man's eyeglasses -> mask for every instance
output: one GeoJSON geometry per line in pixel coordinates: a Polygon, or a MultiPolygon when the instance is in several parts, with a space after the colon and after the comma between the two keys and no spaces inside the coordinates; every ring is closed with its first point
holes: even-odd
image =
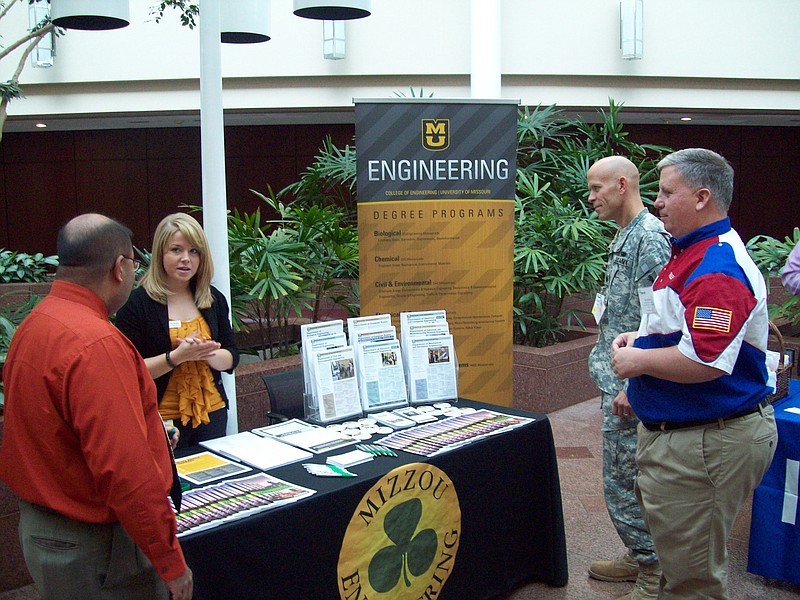
{"type": "Polygon", "coordinates": [[[129,260],[131,260],[133,264],[134,271],[138,270],[141,264],[139,260],[122,255],[122,258],[129,260]]]}

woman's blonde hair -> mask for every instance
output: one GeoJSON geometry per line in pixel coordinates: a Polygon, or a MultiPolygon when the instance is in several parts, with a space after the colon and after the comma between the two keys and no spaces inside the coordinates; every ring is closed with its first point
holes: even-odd
{"type": "Polygon", "coordinates": [[[182,233],[192,247],[197,249],[200,254],[200,260],[198,268],[190,283],[193,289],[195,303],[198,308],[203,309],[209,308],[213,302],[210,286],[214,271],[213,264],[206,236],[200,224],[190,215],[183,213],[174,213],[164,218],[158,225],[155,231],[150,266],[139,284],[146,290],[149,297],[162,304],[167,304],[167,297],[171,294],[167,284],[167,277],[163,264],[163,257],[172,235],[178,232],[182,233]]]}

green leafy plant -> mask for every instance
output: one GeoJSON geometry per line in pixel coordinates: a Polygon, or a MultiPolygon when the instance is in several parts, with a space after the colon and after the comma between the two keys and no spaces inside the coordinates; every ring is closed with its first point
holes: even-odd
{"type": "MultiPolygon", "coordinates": [[[[782,240],[765,235],[758,235],[748,240],[746,245],[749,253],[767,281],[771,278],[779,278],[782,270],[790,253],[800,241],[800,228],[795,227],[791,236],[787,236],[782,240]]],[[[800,296],[791,295],[781,304],[773,303],[768,304],[770,317],[774,321],[778,321],[794,325],[800,325],[800,296]]]]}
{"type": "Polygon", "coordinates": [[[564,301],[568,296],[591,292],[604,276],[609,233],[612,229],[609,223],[599,221],[594,214],[587,214],[585,207],[553,192],[549,183],[542,183],[536,173],[531,176],[521,169],[517,178],[517,195],[515,203],[514,271],[514,333],[515,343],[532,346],[546,346],[562,340],[565,327],[583,326],[581,315],[576,309],[564,309],[564,301]]]}
{"type": "Polygon", "coordinates": [[[291,314],[300,315],[303,308],[308,305],[311,298],[302,292],[302,257],[303,247],[291,232],[279,228],[268,231],[268,222],[262,222],[261,210],[257,209],[252,214],[240,213],[236,210],[228,214],[228,234],[230,254],[231,298],[235,329],[256,330],[260,341],[260,353],[263,358],[270,358],[276,353],[289,354],[291,314]]]}
{"type": "Polygon", "coordinates": [[[669,148],[651,145],[639,145],[629,140],[620,118],[621,106],[610,99],[608,111],[598,110],[598,123],[589,123],[582,118],[568,118],[554,106],[521,109],[517,123],[518,151],[517,193],[515,201],[514,280],[514,330],[516,343],[533,346],[547,346],[562,340],[568,329],[584,327],[585,312],[565,307],[564,300],[570,296],[590,296],[603,282],[608,246],[618,227],[614,223],[600,221],[586,201],[588,195],[586,175],[591,164],[601,158],[612,155],[626,156],[636,164],[640,173],[640,191],[645,202],[651,204],[657,192],[658,180],[656,164],[669,148]]]}
{"type": "Polygon", "coordinates": [[[344,208],[344,217],[346,221],[353,222],[356,209],[355,198],[356,172],[356,161],[355,148],[347,144],[343,149],[338,148],[328,135],[310,166],[306,168],[297,182],[288,186],[279,192],[278,197],[282,199],[293,199],[298,203],[310,205],[337,206],[344,208]]]}
{"type": "Polygon", "coordinates": [[[241,214],[235,209],[228,217],[233,312],[238,315],[238,326],[258,329],[262,355],[266,357],[275,346],[280,354],[289,352],[291,317],[300,317],[304,309],[310,311],[312,321],[320,320],[322,299],[326,297],[343,302],[352,297],[353,290],[343,289],[340,281],[356,279],[358,271],[358,245],[356,227],[347,223],[345,211],[334,204],[325,205],[296,201],[284,203],[269,190],[267,194],[252,191],[262,200],[264,211],[260,208],[250,214],[241,214]],[[271,219],[263,219],[262,214],[276,215],[271,219]]]}
{"type": "Polygon", "coordinates": [[[23,282],[34,283],[47,281],[49,276],[58,264],[58,256],[44,256],[41,252],[31,255],[5,249],[0,249],[0,282],[5,283],[23,282]]]}
{"type": "Polygon", "coordinates": [[[369,582],[378,593],[387,593],[396,587],[402,574],[405,586],[411,587],[410,575],[417,577],[425,573],[434,561],[438,545],[436,532],[429,528],[416,532],[422,516],[422,502],[417,498],[412,498],[392,508],[386,516],[383,527],[392,544],[381,548],[371,559],[368,569],[369,582]]]}

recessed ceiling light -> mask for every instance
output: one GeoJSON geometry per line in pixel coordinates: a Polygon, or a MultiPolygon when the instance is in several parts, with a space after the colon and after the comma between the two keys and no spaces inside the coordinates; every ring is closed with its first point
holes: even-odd
{"type": "Polygon", "coordinates": [[[41,123],[36,123],[35,126],[37,128],[46,128],[48,124],[44,123],[39,122],[41,123]]]}
{"type": "Polygon", "coordinates": [[[681,117],[680,121],[687,121],[687,122],[692,120],[692,117],[686,116],[685,117],[681,117]]]}

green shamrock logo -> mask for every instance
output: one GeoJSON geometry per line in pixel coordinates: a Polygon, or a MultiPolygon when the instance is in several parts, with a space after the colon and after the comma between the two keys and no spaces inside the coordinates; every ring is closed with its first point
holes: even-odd
{"type": "Polygon", "coordinates": [[[385,518],[384,527],[387,536],[394,544],[379,550],[370,562],[368,570],[369,581],[375,591],[382,593],[388,592],[397,585],[402,571],[406,588],[411,586],[408,574],[419,576],[426,572],[434,560],[438,545],[436,532],[432,529],[425,529],[414,535],[422,515],[422,503],[417,497],[397,505],[391,509],[385,518]]]}

